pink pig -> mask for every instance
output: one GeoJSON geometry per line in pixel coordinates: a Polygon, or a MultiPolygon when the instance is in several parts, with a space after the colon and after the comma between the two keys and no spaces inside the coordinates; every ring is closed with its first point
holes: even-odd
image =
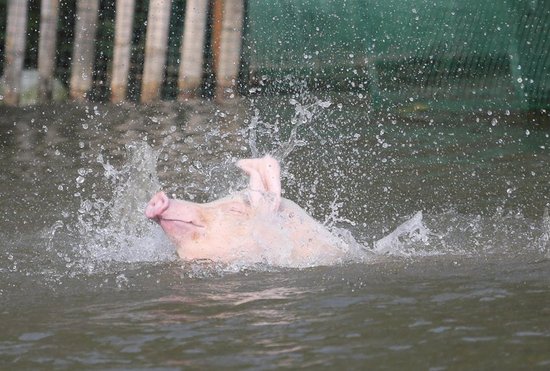
{"type": "Polygon", "coordinates": [[[271,265],[293,267],[303,267],[334,264],[345,260],[346,244],[332,234],[295,203],[281,197],[280,169],[278,161],[269,156],[257,159],[246,159],[238,161],[237,166],[249,175],[249,189],[210,203],[200,204],[168,198],[164,192],[158,192],[149,202],[145,211],[147,218],[156,221],[176,247],[178,255],[184,260],[205,259],[228,264],[235,263],[248,264],[263,263],[271,265]]]}

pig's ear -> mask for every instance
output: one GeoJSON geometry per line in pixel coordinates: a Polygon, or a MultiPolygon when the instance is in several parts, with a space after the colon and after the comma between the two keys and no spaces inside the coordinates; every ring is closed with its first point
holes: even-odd
{"type": "Polygon", "coordinates": [[[268,154],[262,158],[254,159],[244,159],[237,162],[237,166],[250,176],[249,180],[250,200],[252,207],[259,208],[266,208],[270,211],[275,211],[279,209],[281,194],[280,169],[279,162],[268,154]]]}

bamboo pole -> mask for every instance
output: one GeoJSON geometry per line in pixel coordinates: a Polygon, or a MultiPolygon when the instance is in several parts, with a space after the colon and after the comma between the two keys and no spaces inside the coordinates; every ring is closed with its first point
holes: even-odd
{"type": "Polygon", "coordinates": [[[116,103],[125,100],[127,96],[127,91],[128,77],[130,65],[131,45],[132,39],[133,23],[135,4],[135,0],[117,0],[116,7],[116,21],[115,30],[114,51],[111,80],[111,102],[116,103]]]}
{"type": "Polygon", "coordinates": [[[164,76],[168,37],[168,33],[171,5],[171,0],[150,0],[149,11],[147,25],[147,31],[145,51],[145,56],[141,94],[141,103],[149,103],[159,99],[161,86],[164,76]]]}
{"type": "Polygon", "coordinates": [[[19,104],[21,92],[21,80],[24,60],[27,29],[27,16],[28,0],[9,0],[7,12],[7,27],[6,31],[4,71],[5,83],[6,87],[5,91],[4,102],[9,105],[15,106],[19,104]]]}
{"type": "Polygon", "coordinates": [[[204,51],[204,46],[206,31],[209,0],[187,0],[186,6],[184,27],[180,56],[180,62],[178,78],[178,99],[182,100],[196,96],[201,86],[203,75],[204,51]]]}
{"type": "Polygon", "coordinates": [[[51,102],[53,95],[53,88],[55,64],[56,58],[55,54],[56,50],[57,31],[57,27],[59,4],[59,0],[41,0],[41,7],[40,30],[38,65],[39,78],[38,83],[38,102],[42,103],[51,102]]]}
{"type": "Polygon", "coordinates": [[[214,15],[213,45],[214,51],[214,65],[216,76],[216,99],[234,98],[236,94],[236,87],[240,64],[240,59],[243,31],[244,9],[244,0],[215,0],[214,15]]]}
{"type": "Polygon", "coordinates": [[[77,21],[75,27],[75,37],[74,41],[72,62],[70,86],[70,95],[72,99],[80,101],[85,100],[92,86],[93,71],[95,52],[95,42],[98,14],[99,0],[78,0],[77,7],[77,21]]]}

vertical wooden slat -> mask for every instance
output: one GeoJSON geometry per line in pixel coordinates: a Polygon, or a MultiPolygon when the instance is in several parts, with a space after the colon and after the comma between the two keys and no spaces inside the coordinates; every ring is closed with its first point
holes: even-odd
{"type": "Polygon", "coordinates": [[[149,11],[147,25],[147,31],[145,51],[145,56],[142,85],[141,94],[141,103],[149,103],[158,100],[166,66],[166,57],[171,4],[171,0],[150,0],[149,11]]]}
{"type": "Polygon", "coordinates": [[[93,70],[94,64],[97,22],[98,14],[99,0],[78,0],[77,7],[77,19],[75,27],[75,35],[71,70],[70,95],[72,99],[81,101],[85,99],[92,86],[93,70]]]}
{"type": "MultiPolygon", "coordinates": [[[[221,29],[219,35],[213,32],[214,42],[213,40],[216,80],[216,98],[220,99],[229,98],[233,98],[236,94],[236,87],[240,64],[240,59],[243,31],[244,9],[244,0],[216,0],[216,3],[220,1],[223,3],[221,25],[221,29]]],[[[214,19],[215,25],[220,23],[220,19],[214,19]]],[[[216,7],[214,14],[216,18],[216,7]]]]}
{"type": "Polygon", "coordinates": [[[220,50],[222,27],[223,23],[224,5],[224,0],[213,0],[212,21],[211,45],[212,51],[212,57],[213,69],[215,75],[218,71],[220,50]]]}
{"type": "Polygon", "coordinates": [[[115,32],[114,51],[111,80],[111,102],[116,103],[125,100],[127,93],[128,76],[130,65],[130,58],[134,16],[135,4],[135,0],[117,0],[116,7],[116,19],[115,32]]]}
{"type": "Polygon", "coordinates": [[[59,4],[59,0],[41,0],[40,32],[38,60],[39,81],[38,82],[38,102],[45,103],[52,100],[53,92],[54,72],[55,68],[56,54],[57,27],[59,4]]]}
{"type": "Polygon", "coordinates": [[[203,76],[204,48],[208,10],[208,0],[187,0],[186,7],[184,29],[182,37],[182,41],[178,81],[178,99],[181,100],[195,96],[200,88],[203,76]]]}
{"type": "Polygon", "coordinates": [[[28,4],[27,0],[10,0],[8,4],[7,15],[7,27],[6,31],[4,71],[5,81],[6,86],[4,100],[6,104],[15,106],[19,104],[21,92],[21,81],[25,52],[25,47],[27,31],[27,12],[28,4]]]}

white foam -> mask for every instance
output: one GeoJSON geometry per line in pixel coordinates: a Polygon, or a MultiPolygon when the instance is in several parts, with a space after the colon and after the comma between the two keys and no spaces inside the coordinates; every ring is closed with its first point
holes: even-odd
{"type": "Polygon", "coordinates": [[[550,258],[550,215],[548,207],[545,207],[544,212],[541,223],[541,235],[538,240],[539,248],[540,246],[541,251],[546,253],[546,257],[550,258]]]}
{"type": "Polygon", "coordinates": [[[102,200],[96,197],[81,200],[78,219],[78,228],[82,235],[83,241],[80,246],[80,254],[91,262],[150,262],[170,260],[174,259],[174,250],[160,228],[144,217],[143,211],[148,200],[161,186],[157,176],[156,169],[158,154],[146,142],[137,142],[126,146],[128,158],[125,164],[119,170],[104,161],[102,156],[98,156],[97,160],[105,170],[104,177],[113,183],[113,195],[102,200]]]}
{"type": "Polygon", "coordinates": [[[410,243],[418,242],[427,243],[430,231],[423,223],[423,215],[421,211],[419,211],[412,217],[400,225],[393,231],[391,233],[374,243],[373,251],[378,254],[382,254],[404,256],[418,255],[420,253],[410,250],[410,243]]]}

